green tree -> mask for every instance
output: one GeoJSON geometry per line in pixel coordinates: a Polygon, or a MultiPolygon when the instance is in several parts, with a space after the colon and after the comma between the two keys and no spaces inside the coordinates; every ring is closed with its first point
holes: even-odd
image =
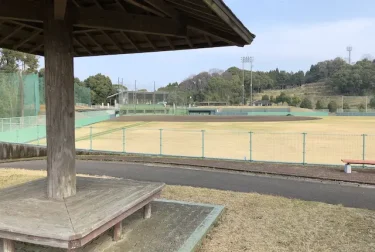
{"type": "Polygon", "coordinates": [[[335,101],[331,101],[328,105],[329,112],[333,113],[337,112],[338,106],[336,102],[335,101]]]}
{"type": "Polygon", "coordinates": [[[299,105],[301,102],[301,98],[297,96],[294,95],[291,99],[291,103],[290,104],[291,106],[295,106],[295,107],[299,105]]]}
{"type": "Polygon", "coordinates": [[[324,109],[326,109],[326,107],[324,103],[322,102],[324,101],[319,100],[316,102],[315,109],[319,110],[324,109]]]}
{"type": "Polygon", "coordinates": [[[313,109],[313,105],[311,100],[306,97],[306,98],[303,99],[300,105],[301,108],[313,109]]]}
{"type": "Polygon", "coordinates": [[[276,103],[287,103],[289,105],[291,102],[291,97],[286,94],[285,92],[281,92],[279,96],[276,96],[276,103]]]}
{"type": "Polygon", "coordinates": [[[369,105],[371,108],[375,108],[375,97],[371,98],[369,105]]]}
{"type": "Polygon", "coordinates": [[[344,103],[343,105],[343,109],[346,110],[350,109],[350,107],[348,103],[344,103]]]}
{"type": "Polygon", "coordinates": [[[39,66],[39,61],[37,56],[20,52],[6,49],[0,49],[0,69],[1,71],[10,72],[16,72],[21,71],[25,73],[35,73],[39,72],[37,70],[39,66]]]}
{"type": "Polygon", "coordinates": [[[268,95],[263,95],[262,98],[262,100],[265,100],[269,101],[270,99],[268,95]]]}
{"type": "Polygon", "coordinates": [[[361,103],[361,104],[358,105],[358,108],[359,112],[365,112],[365,105],[361,103]]]}
{"type": "Polygon", "coordinates": [[[88,77],[88,78],[84,80],[84,84],[85,86],[90,88],[92,92],[91,98],[93,103],[96,104],[106,103],[107,99],[107,97],[111,95],[113,89],[112,88],[112,83],[109,77],[101,74],[96,74],[98,75],[88,77]]]}

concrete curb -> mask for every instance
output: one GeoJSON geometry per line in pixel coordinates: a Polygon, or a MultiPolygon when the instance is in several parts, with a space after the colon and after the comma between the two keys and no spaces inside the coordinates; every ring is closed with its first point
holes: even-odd
{"type": "Polygon", "coordinates": [[[224,212],[224,206],[196,203],[187,202],[161,199],[154,201],[163,202],[174,203],[187,205],[191,205],[209,207],[213,209],[209,215],[205,219],[196,229],[186,241],[178,251],[179,252],[192,252],[197,250],[208,233],[214,226],[215,224],[220,218],[224,212]]]}

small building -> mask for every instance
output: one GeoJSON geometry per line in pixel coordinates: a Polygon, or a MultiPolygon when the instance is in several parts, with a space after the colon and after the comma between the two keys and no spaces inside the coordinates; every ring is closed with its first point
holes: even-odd
{"type": "Polygon", "coordinates": [[[268,100],[257,100],[259,101],[255,101],[253,104],[253,106],[272,106],[272,102],[268,100]]]}

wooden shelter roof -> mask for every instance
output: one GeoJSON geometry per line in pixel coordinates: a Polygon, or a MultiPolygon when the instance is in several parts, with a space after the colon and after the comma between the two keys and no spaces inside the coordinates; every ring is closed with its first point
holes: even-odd
{"type": "MultiPolygon", "coordinates": [[[[55,16],[64,19],[72,19],[73,25],[74,57],[87,56],[124,54],[163,51],[230,46],[243,46],[251,43],[255,36],[250,32],[221,0],[55,0],[55,16]]],[[[0,48],[6,48],[39,55],[44,55],[43,21],[45,13],[43,0],[0,0],[0,48]]]]}

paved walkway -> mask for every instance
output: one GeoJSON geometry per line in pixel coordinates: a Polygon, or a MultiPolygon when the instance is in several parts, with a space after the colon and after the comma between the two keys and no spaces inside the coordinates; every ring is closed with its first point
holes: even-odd
{"type": "MultiPolygon", "coordinates": [[[[139,180],[159,182],[164,182],[171,185],[180,185],[237,191],[242,192],[254,192],[265,194],[277,195],[286,197],[312,201],[318,201],[333,204],[340,204],[350,207],[373,209],[375,210],[375,190],[374,188],[333,183],[324,183],[313,181],[308,181],[292,178],[284,178],[250,174],[252,173],[235,172],[231,172],[216,170],[211,170],[191,169],[179,167],[172,167],[164,165],[158,166],[152,166],[144,164],[134,164],[119,162],[81,161],[78,160],[76,165],[78,173],[94,175],[104,175],[139,180]]],[[[8,163],[0,164],[0,167],[9,167],[39,170],[46,169],[46,160],[39,160],[35,161],[8,163]]]]}
{"type": "Polygon", "coordinates": [[[107,155],[107,156],[94,155],[90,156],[77,157],[77,158],[101,161],[122,161],[140,163],[153,163],[173,165],[180,165],[198,167],[207,167],[217,169],[252,172],[253,173],[282,175],[307,178],[319,179],[337,181],[342,181],[375,185],[375,166],[373,169],[353,168],[353,174],[344,174],[344,165],[341,167],[314,165],[283,164],[277,163],[265,163],[236,161],[216,160],[204,159],[182,158],[155,157],[143,156],[128,156],[124,155],[118,156],[107,155]]]}

